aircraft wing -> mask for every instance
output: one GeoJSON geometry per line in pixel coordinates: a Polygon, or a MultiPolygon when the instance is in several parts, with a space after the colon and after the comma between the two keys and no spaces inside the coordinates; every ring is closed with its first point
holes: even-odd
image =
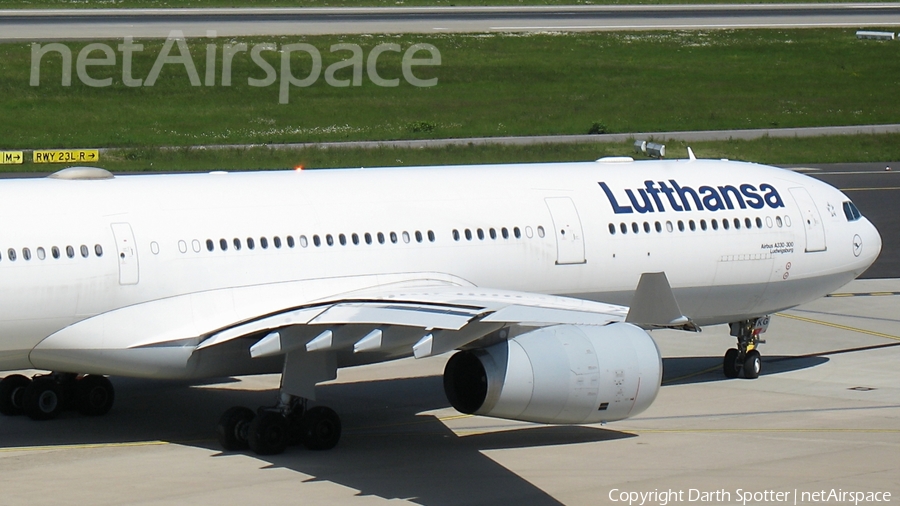
{"type": "Polygon", "coordinates": [[[467,286],[444,279],[422,278],[358,288],[310,300],[308,282],[279,283],[193,293],[131,305],[84,319],[49,336],[30,352],[35,367],[53,370],[75,370],[95,373],[155,377],[190,376],[191,356],[244,337],[256,340],[249,350],[253,359],[287,354],[295,350],[313,353],[326,351],[381,354],[358,362],[385,360],[412,354],[418,358],[436,355],[468,346],[488,345],[524,328],[563,324],[597,326],[624,321],[647,328],[684,326],[689,321],[679,313],[664,275],[658,272],[653,283],[643,281],[634,301],[648,307],[628,307],[558,296],[467,286]],[[659,291],[668,292],[668,297],[661,297],[659,291]]]}

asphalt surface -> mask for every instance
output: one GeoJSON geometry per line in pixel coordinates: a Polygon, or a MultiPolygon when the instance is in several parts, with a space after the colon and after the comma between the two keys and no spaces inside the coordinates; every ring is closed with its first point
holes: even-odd
{"type": "MultiPolygon", "coordinates": [[[[892,494],[891,503],[900,498],[900,397],[896,365],[900,359],[897,306],[900,281],[855,281],[840,292],[857,296],[828,297],[773,317],[765,338],[762,374],[758,380],[724,379],[720,356],[734,341],[723,326],[705,328],[701,334],[667,331],[652,332],[664,358],[664,384],[653,406],[635,418],[606,425],[548,426],[461,415],[449,407],[442,391],[441,373],[447,356],[341,370],[337,381],[318,387],[319,402],[337,409],[343,420],[343,438],[336,449],[324,453],[291,448],[282,455],[262,457],[246,453],[223,453],[214,439],[213,428],[220,413],[232,405],[259,406],[275,401],[278,375],[221,379],[198,385],[113,378],[118,402],[107,416],[93,419],[66,412],[60,419],[38,423],[23,417],[0,417],[0,470],[3,505],[88,504],[93,506],[185,504],[348,505],[416,504],[430,506],[519,504],[536,506],[629,504],[617,501],[621,492],[681,491],[683,500],[667,505],[763,505],[796,504],[854,505],[853,501],[803,501],[803,494],[835,490],[892,494]],[[759,494],[769,491],[791,494],[786,501],[740,500],[737,492],[759,494]],[[689,503],[690,490],[730,494],[689,503]]],[[[661,506],[661,500],[643,504],[661,506]]]]}
{"type": "Polygon", "coordinates": [[[859,28],[900,26],[900,4],[894,3],[869,4],[697,5],[633,6],[466,7],[244,9],[52,10],[0,11],[0,40],[20,41],[120,38],[127,36],[146,38],[164,38],[173,30],[181,30],[187,37],[202,37],[212,30],[220,37],[237,36],[387,33],[498,32],[751,28],[824,27],[852,27],[859,28]]]}

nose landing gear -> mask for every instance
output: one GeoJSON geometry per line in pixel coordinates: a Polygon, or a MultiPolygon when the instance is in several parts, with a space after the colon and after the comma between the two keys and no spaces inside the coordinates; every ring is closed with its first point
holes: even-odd
{"type": "Polygon", "coordinates": [[[736,337],[738,341],[736,348],[729,349],[724,355],[723,368],[724,375],[729,378],[735,378],[742,374],[745,379],[757,379],[761,371],[761,355],[757,349],[759,345],[766,342],[758,337],[767,330],[769,322],[769,316],[730,323],[731,335],[736,337]]]}

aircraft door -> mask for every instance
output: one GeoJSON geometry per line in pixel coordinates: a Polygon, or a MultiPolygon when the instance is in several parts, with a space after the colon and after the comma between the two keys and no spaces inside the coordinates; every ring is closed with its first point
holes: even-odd
{"type": "Polygon", "coordinates": [[[113,223],[111,226],[116,243],[117,255],[119,267],[119,283],[122,285],[128,285],[137,284],[139,280],[139,268],[137,251],[134,238],[133,231],[128,223],[113,223]]]}
{"type": "Polygon", "coordinates": [[[576,264],[582,264],[586,262],[585,257],[583,236],[581,223],[573,201],[567,197],[545,198],[553,222],[557,244],[557,265],[576,264]]]}
{"type": "Polygon", "coordinates": [[[804,222],[804,227],[806,239],[805,252],[826,251],[826,240],[824,226],[821,217],[813,199],[805,188],[796,187],[798,188],[790,188],[790,192],[797,203],[804,222]]]}

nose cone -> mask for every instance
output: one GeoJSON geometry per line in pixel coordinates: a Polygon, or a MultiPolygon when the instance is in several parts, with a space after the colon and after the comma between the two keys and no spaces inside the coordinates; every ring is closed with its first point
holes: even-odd
{"type": "Polygon", "coordinates": [[[859,261],[858,274],[862,274],[867,269],[877,260],[882,248],[882,239],[877,229],[867,219],[863,218],[864,221],[863,226],[853,238],[853,252],[859,261]]]}

